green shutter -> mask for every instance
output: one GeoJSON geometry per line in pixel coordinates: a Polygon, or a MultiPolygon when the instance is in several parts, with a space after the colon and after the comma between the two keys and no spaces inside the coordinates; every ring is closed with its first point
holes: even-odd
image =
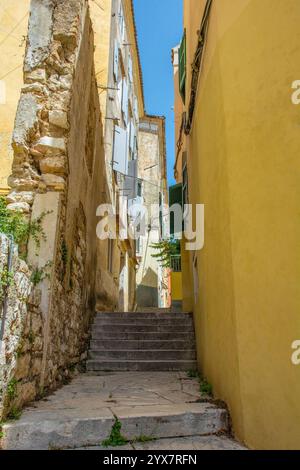
{"type": "MultiPolygon", "coordinates": [[[[176,184],[178,185],[171,186],[169,189],[169,204],[170,208],[173,204],[180,204],[182,208],[182,184],[176,184]]],[[[174,214],[170,214],[170,234],[172,238],[175,234],[175,229],[174,214]]]]}
{"type": "Polygon", "coordinates": [[[184,102],[185,100],[186,78],[186,33],[185,31],[180,45],[179,54],[179,91],[184,102]]]}

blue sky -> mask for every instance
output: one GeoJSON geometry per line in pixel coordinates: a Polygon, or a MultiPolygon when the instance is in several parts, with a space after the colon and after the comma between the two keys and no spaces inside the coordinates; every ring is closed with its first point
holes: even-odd
{"type": "Polygon", "coordinates": [[[140,53],[142,65],[144,85],[146,112],[150,114],[159,115],[164,115],[166,118],[166,128],[168,171],[168,179],[170,184],[174,183],[173,173],[175,148],[174,125],[174,114],[172,108],[174,104],[174,96],[173,73],[171,59],[171,49],[180,42],[183,28],[182,23],[182,0],[134,0],[135,12],[140,53]]]}

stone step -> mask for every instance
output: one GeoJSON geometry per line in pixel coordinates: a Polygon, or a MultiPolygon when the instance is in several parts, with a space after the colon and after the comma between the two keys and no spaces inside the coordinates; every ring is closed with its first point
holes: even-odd
{"type": "Polygon", "coordinates": [[[153,350],[151,349],[158,350],[162,349],[169,350],[180,350],[195,349],[195,341],[185,340],[123,340],[105,339],[103,340],[91,340],[90,347],[93,351],[95,349],[114,350],[121,349],[125,350],[132,349],[138,350],[140,349],[153,350]]]}
{"type": "MultiPolygon", "coordinates": [[[[18,421],[8,423],[3,426],[4,437],[3,442],[3,450],[47,450],[74,449],[84,447],[99,446],[110,434],[115,418],[109,410],[86,410],[84,407],[70,410],[66,409],[47,412],[41,410],[29,412],[18,421]]],[[[157,439],[162,438],[171,438],[195,436],[203,436],[220,434],[228,430],[228,415],[226,410],[215,406],[211,404],[197,403],[193,404],[185,404],[150,406],[136,406],[133,411],[127,407],[116,409],[115,413],[122,424],[122,434],[129,440],[133,440],[138,436],[150,436],[157,439]]]]}
{"type": "Polygon", "coordinates": [[[197,368],[197,360],[158,360],[154,361],[140,360],[117,360],[88,360],[86,364],[87,371],[91,372],[112,371],[186,371],[191,369],[196,370],[197,368]]]}
{"type": "Polygon", "coordinates": [[[193,327],[193,322],[192,318],[180,319],[169,319],[161,318],[163,319],[155,318],[151,319],[129,318],[128,317],[124,318],[105,318],[100,317],[95,318],[94,325],[101,325],[105,324],[116,325],[121,324],[136,325],[155,326],[159,325],[168,326],[174,326],[183,327],[187,326],[189,327],[193,327]]]}
{"type": "Polygon", "coordinates": [[[112,318],[116,319],[123,318],[127,318],[150,319],[156,318],[161,319],[180,319],[193,318],[193,313],[169,312],[164,313],[156,312],[153,313],[149,312],[124,312],[126,313],[120,312],[97,312],[94,318],[107,318],[111,319],[112,318]]]}
{"type": "Polygon", "coordinates": [[[179,361],[196,360],[196,353],[195,349],[193,350],[145,350],[122,350],[118,349],[114,350],[97,350],[91,349],[89,353],[90,360],[111,361],[119,360],[122,361],[128,360],[133,361],[168,361],[181,360],[179,361]]]}
{"type": "Polygon", "coordinates": [[[149,331],[145,332],[126,332],[122,331],[117,333],[113,328],[111,331],[105,332],[101,329],[92,330],[92,340],[104,340],[108,341],[110,340],[114,341],[121,340],[140,340],[138,341],[151,340],[166,341],[171,340],[190,341],[194,341],[194,333],[186,332],[159,332],[155,331],[153,332],[149,331]]]}
{"type": "Polygon", "coordinates": [[[161,323],[151,325],[138,325],[125,323],[125,324],[121,323],[113,325],[111,324],[104,323],[102,324],[94,324],[92,328],[92,332],[111,332],[118,333],[124,332],[124,333],[128,332],[145,333],[149,331],[152,332],[164,332],[168,333],[190,332],[190,334],[194,334],[194,329],[192,325],[183,325],[179,326],[171,325],[165,325],[161,323]]]}

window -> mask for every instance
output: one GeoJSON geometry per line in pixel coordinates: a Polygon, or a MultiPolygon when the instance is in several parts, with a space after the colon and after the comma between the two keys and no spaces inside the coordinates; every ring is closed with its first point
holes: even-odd
{"type": "Polygon", "coordinates": [[[185,102],[186,88],[186,33],[185,31],[180,45],[179,52],[179,90],[184,103],[185,102]]]}
{"type": "Polygon", "coordinates": [[[181,255],[172,255],[171,258],[171,268],[173,272],[182,272],[181,261],[181,255]]]}
{"type": "Polygon", "coordinates": [[[118,19],[120,35],[122,39],[123,41],[125,37],[125,22],[123,9],[122,2],[121,0],[119,10],[118,19]]]}
{"type": "Polygon", "coordinates": [[[113,71],[115,82],[118,82],[119,70],[119,45],[117,40],[115,38],[114,47],[114,56],[113,71]]]}
{"type": "Polygon", "coordinates": [[[128,99],[129,95],[129,90],[126,78],[123,78],[123,84],[122,103],[121,105],[123,117],[125,123],[126,125],[128,121],[129,105],[128,99]]]}
{"type": "Polygon", "coordinates": [[[139,237],[136,241],[136,253],[137,255],[141,255],[142,254],[142,250],[141,237],[139,237]]]}
{"type": "Polygon", "coordinates": [[[115,126],[114,133],[113,161],[113,170],[126,175],[128,171],[127,154],[127,131],[119,126],[115,126]]]}
{"type": "Polygon", "coordinates": [[[162,194],[160,191],[159,196],[159,224],[160,236],[162,239],[163,233],[163,205],[162,194]]]}
{"type": "Polygon", "coordinates": [[[137,195],[138,197],[142,197],[142,182],[140,179],[138,182],[137,195]]]}
{"type": "Polygon", "coordinates": [[[130,54],[129,52],[128,63],[128,72],[129,80],[132,85],[133,82],[133,64],[132,59],[130,54]]]}

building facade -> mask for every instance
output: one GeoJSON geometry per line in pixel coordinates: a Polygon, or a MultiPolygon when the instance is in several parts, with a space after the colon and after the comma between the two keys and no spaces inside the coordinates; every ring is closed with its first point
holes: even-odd
{"type": "Polygon", "coordinates": [[[189,252],[182,248],[183,302],[185,310],[193,309],[196,329],[199,367],[213,387],[215,396],[225,401],[229,406],[236,435],[254,449],[299,449],[300,421],[300,369],[292,359],[293,347],[300,334],[300,268],[299,235],[300,168],[298,154],[300,144],[299,123],[299,107],[291,103],[292,85],[299,77],[299,59],[298,20],[300,16],[300,3],[296,0],[279,1],[265,0],[184,0],[184,32],[181,45],[173,51],[176,94],[177,150],[174,176],[189,190],[184,192],[184,202],[205,205],[205,241],[203,250],[189,252]]]}
{"type": "Polygon", "coordinates": [[[114,213],[122,223],[117,228],[116,238],[100,242],[105,256],[97,273],[100,296],[97,308],[116,308],[122,311],[134,310],[135,304],[135,289],[137,264],[135,240],[121,234],[129,228],[129,220],[126,215],[129,201],[136,197],[137,179],[137,168],[139,155],[138,146],[139,119],[144,115],[144,101],[142,75],[137,40],[133,4],[131,0],[106,0],[101,7],[95,2],[90,1],[91,16],[95,31],[95,64],[104,133],[103,141],[105,156],[105,172],[103,176],[105,197],[105,201],[111,203],[114,213]],[[130,194],[126,190],[126,184],[135,177],[134,191],[130,194]],[[103,299],[106,299],[106,305],[103,305],[103,299]]]}
{"type": "Polygon", "coordinates": [[[7,180],[11,172],[11,168],[13,160],[13,150],[11,146],[11,141],[15,117],[21,89],[23,82],[23,64],[28,24],[30,0],[13,0],[9,2],[2,1],[0,12],[0,53],[2,65],[0,79],[0,159],[1,163],[0,170],[0,194],[7,194],[9,189],[7,180]]]}
{"type": "Polygon", "coordinates": [[[165,308],[170,306],[169,290],[169,271],[154,255],[158,253],[155,247],[158,242],[168,238],[169,215],[166,209],[168,202],[166,164],[165,119],[160,117],[146,115],[140,120],[138,144],[139,148],[138,171],[139,182],[138,195],[139,201],[147,210],[146,220],[142,221],[146,229],[138,239],[137,248],[137,257],[139,264],[137,275],[137,307],[154,307],[165,308]]]}

